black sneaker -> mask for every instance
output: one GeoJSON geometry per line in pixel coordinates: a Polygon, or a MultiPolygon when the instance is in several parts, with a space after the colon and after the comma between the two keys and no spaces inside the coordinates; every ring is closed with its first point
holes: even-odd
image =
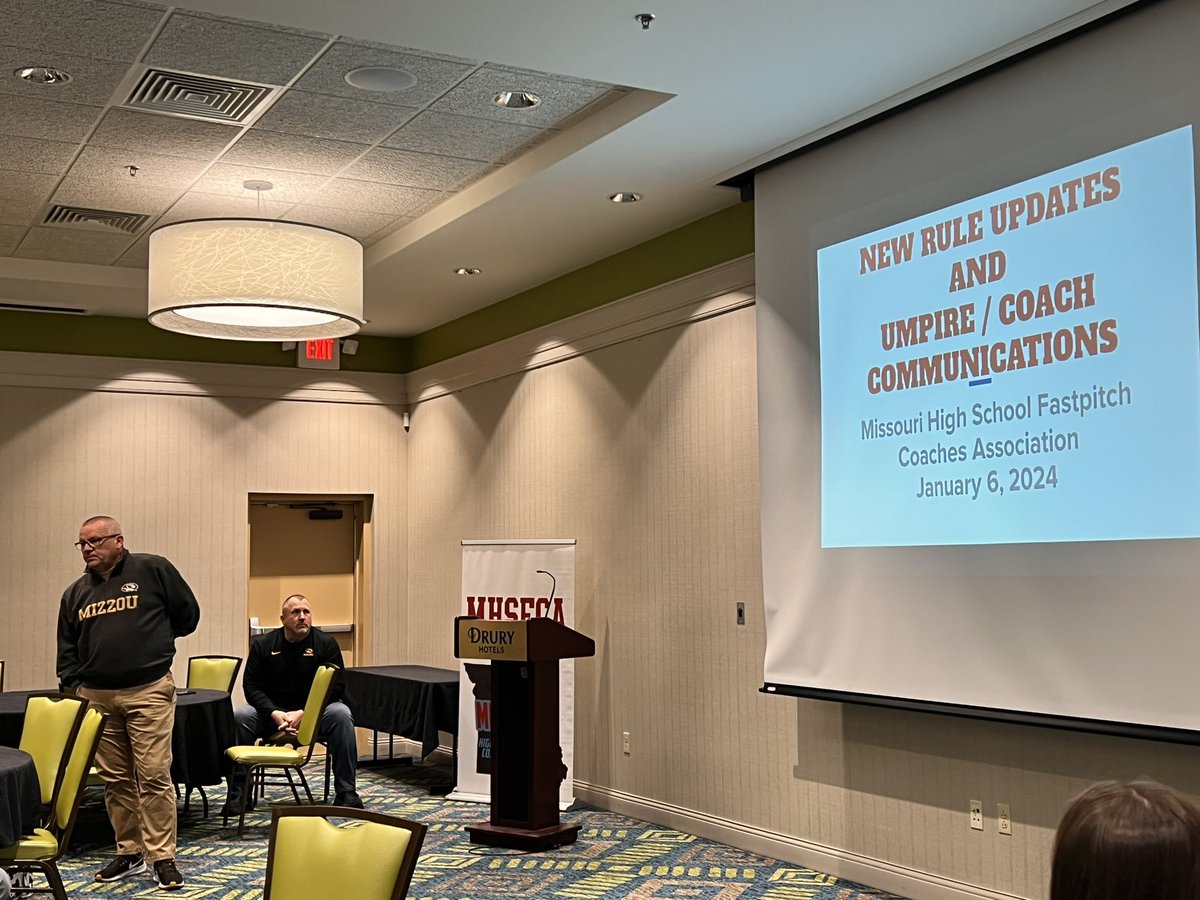
{"type": "Polygon", "coordinates": [[[364,807],[362,800],[356,792],[355,791],[337,793],[334,798],[333,805],[352,808],[363,809],[364,807]]]}
{"type": "Polygon", "coordinates": [[[135,855],[119,855],[95,875],[95,881],[100,882],[110,882],[147,871],[147,867],[141,856],[135,855]]]}
{"type": "Polygon", "coordinates": [[[173,859],[164,859],[154,863],[155,880],[158,888],[164,890],[176,890],[183,886],[184,880],[177,868],[173,859]]]}

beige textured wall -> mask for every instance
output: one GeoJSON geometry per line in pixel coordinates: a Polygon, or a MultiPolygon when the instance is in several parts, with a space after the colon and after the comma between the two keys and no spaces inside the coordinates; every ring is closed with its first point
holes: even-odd
{"type": "MultiPolygon", "coordinates": [[[[373,493],[376,547],[374,580],[379,620],[373,632],[375,659],[403,659],[406,577],[404,484],[407,477],[406,446],[398,409],[377,405],[254,399],[243,397],[173,396],[80,389],[0,386],[5,435],[0,440],[0,493],[5,505],[3,538],[0,542],[0,658],[7,658],[6,685],[10,690],[54,685],[54,636],[58,602],[63,590],[83,569],[72,543],[85,516],[110,513],[120,521],[130,550],[159,553],[172,560],[196,592],[203,609],[197,634],[178,642],[176,678],[186,677],[186,657],[199,651],[243,655],[246,641],[247,501],[250,492],[373,493]]],[[[64,358],[64,365],[86,369],[86,363],[64,358]]]]}
{"type": "Polygon", "coordinates": [[[411,437],[410,565],[414,662],[452,665],[447,623],[457,609],[460,580],[459,538],[577,538],[577,627],[597,639],[597,657],[577,663],[576,778],[591,799],[844,875],[913,896],[1045,896],[1051,835],[1067,799],[1094,779],[1148,774],[1200,794],[1195,750],[1173,745],[761,695],[763,634],[758,511],[754,310],[749,308],[601,349],[563,363],[503,378],[422,404],[413,412],[411,437]],[[1015,834],[1001,837],[995,830],[997,802],[1011,804],[1015,834]],[[967,824],[968,799],[985,801],[986,831],[975,832],[967,824]],[[747,601],[748,625],[735,626],[736,601],[747,601]],[[622,731],[631,732],[632,754],[621,753],[622,731]]]}
{"type": "Polygon", "coordinates": [[[132,546],[172,557],[196,588],[206,611],[200,632],[179,651],[235,652],[244,628],[246,495],[251,492],[300,491],[375,494],[376,661],[452,665],[450,625],[460,592],[460,538],[577,538],[578,627],[597,638],[597,657],[577,665],[576,778],[591,797],[682,827],[918,897],[1011,895],[1044,898],[1050,836],[1065,800],[1093,779],[1148,774],[1200,795],[1200,770],[1194,748],[761,695],[762,655],[753,308],[744,308],[426,401],[415,408],[407,438],[393,407],[275,400],[143,395],[33,387],[1,387],[0,488],[7,514],[0,547],[0,656],[8,659],[11,688],[47,685],[53,677],[53,624],[59,594],[80,567],[71,543],[81,517],[101,510],[120,516],[132,546]],[[987,831],[969,831],[965,806],[971,797],[985,801],[987,831]],[[1011,803],[1015,834],[1004,838],[995,830],[995,802],[1011,803]],[[747,602],[748,625],[735,626],[736,601],[747,602]],[[621,753],[620,732],[632,733],[632,755],[621,753]]]}

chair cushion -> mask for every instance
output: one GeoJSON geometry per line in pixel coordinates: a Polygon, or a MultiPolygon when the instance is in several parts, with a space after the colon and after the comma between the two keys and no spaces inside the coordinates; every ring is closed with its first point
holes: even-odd
{"type": "Polygon", "coordinates": [[[273,848],[271,898],[323,897],[352,897],[356,900],[388,900],[391,896],[411,835],[407,830],[372,822],[355,822],[341,829],[322,817],[295,816],[280,818],[273,848]]]}
{"type": "Polygon", "coordinates": [[[300,765],[303,761],[304,757],[293,748],[286,746],[274,746],[242,745],[228,748],[226,752],[227,756],[236,763],[243,765],[264,764],[291,765],[300,765]]]}
{"type": "Polygon", "coordinates": [[[59,849],[58,841],[50,831],[39,828],[32,834],[21,837],[16,844],[0,848],[0,860],[42,860],[53,859],[58,855],[59,849]]]}

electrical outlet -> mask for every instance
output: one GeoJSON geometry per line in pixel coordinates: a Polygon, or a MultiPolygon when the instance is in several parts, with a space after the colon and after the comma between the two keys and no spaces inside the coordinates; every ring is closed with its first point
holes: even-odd
{"type": "Polygon", "coordinates": [[[971,829],[980,830],[984,830],[983,815],[983,808],[982,801],[976,800],[969,800],[969,821],[971,829]]]}
{"type": "Polygon", "coordinates": [[[736,624],[740,626],[745,624],[746,621],[745,616],[745,602],[737,602],[736,607],[736,624]]]}
{"type": "Polygon", "coordinates": [[[1012,835],[1012,824],[1010,812],[1010,805],[1006,803],[997,803],[998,830],[1000,834],[1012,835]]]}
{"type": "Polygon", "coordinates": [[[630,732],[622,732],[623,752],[626,755],[630,755],[631,751],[631,747],[630,732]]]}

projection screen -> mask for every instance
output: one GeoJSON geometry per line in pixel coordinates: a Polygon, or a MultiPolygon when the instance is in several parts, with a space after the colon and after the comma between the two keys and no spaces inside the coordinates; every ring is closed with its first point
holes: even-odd
{"type": "Polygon", "coordinates": [[[1143,6],[754,174],[764,599],[767,625],[765,691],[904,706],[1200,742],[1199,665],[1194,647],[1200,613],[1200,328],[1197,313],[1196,142],[1200,127],[1200,3],[1166,0],[1143,6]]]}

